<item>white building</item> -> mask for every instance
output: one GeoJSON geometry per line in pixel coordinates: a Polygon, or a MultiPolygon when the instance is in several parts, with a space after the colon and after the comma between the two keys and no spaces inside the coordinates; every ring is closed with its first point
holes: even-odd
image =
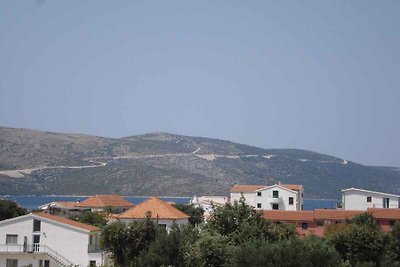
{"type": "Polygon", "coordinates": [[[196,208],[202,208],[204,211],[204,218],[206,222],[209,218],[215,207],[221,207],[225,205],[225,204],[229,202],[229,198],[225,196],[203,196],[199,197],[195,196],[190,200],[190,204],[191,204],[196,208]]]}
{"type": "Polygon", "coordinates": [[[304,194],[304,190],[302,185],[292,185],[276,184],[271,186],[257,185],[235,185],[231,190],[231,202],[235,201],[239,201],[241,197],[245,197],[245,203],[257,209],[262,210],[303,210],[304,201],[303,200],[304,194]]]}
{"type": "Polygon", "coordinates": [[[23,266],[38,267],[61,266],[100,266],[104,264],[104,254],[100,249],[98,240],[100,229],[94,226],[81,223],[61,217],[43,213],[33,213],[26,215],[6,220],[0,222],[0,267],[19,267],[23,266]]]}
{"type": "Polygon", "coordinates": [[[158,225],[162,225],[168,230],[171,228],[172,224],[185,225],[188,223],[189,216],[172,206],[172,204],[163,201],[155,197],[152,197],[116,216],[118,220],[127,224],[131,223],[135,221],[142,221],[146,219],[146,218],[150,218],[155,221],[158,225]]]}
{"type": "Polygon", "coordinates": [[[400,195],[389,194],[380,192],[364,190],[362,189],[351,188],[347,189],[341,190],[342,194],[342,208],[346,210],[361,210],[365,211],[369,208],[400,208],[400,195]]]}

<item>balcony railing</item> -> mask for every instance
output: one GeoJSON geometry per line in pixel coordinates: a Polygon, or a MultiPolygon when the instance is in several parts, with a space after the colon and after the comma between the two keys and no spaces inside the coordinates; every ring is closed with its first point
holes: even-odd
{"type": "Polygon", "coordinates": [[[282,198],[280,197],[271,197],[273,198],[269,198],[269,203],[274,204],[278,204],[282,202],[282,198]]]}
{"type": "Polygon", "coordinates": [[[103,251],[101,247],[99,247],[101,246],[97,244],[95,245],[88,245],[88,253],[94,253],[101,252],[103,251]]]}

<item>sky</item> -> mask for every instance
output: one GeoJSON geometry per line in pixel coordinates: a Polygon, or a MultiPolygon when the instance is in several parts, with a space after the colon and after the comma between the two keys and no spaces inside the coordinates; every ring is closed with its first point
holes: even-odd
{"type": "Polygon", "coordinates": [[[0,126],[26,128],[57,132],[82,133],[115,138],[153,132],[163,132],[223,139],[266,148],[295,148],[311,150],[367,165],[400,166],[400,1],[376,1],[364,0],[342,1],[285,1],[128,1],[76,0],[60,1],[28,0],[24,1],[0,0],[0,126]]]}

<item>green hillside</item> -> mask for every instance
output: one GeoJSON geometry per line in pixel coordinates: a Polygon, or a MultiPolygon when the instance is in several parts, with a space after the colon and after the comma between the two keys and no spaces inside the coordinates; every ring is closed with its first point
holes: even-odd
{"type": "Polygon", "coordinates": [[[174,135],[166,133],[155,133],[128,137],[117,139],[75,134],[52,133],[33,130],[0,127],[0,194],[81,194],[114,193],[125,195],[178,195],[182,196],[201,195],[228,195],[230,187],[235,183],[256,184],[265,184],[268,176],[284,183],[298,183],[304,185],[307,198],[339,198],[341,188],[354,187],[396,193],[400,193],[400,168],[366,166],[315,152],[293,149],[264,149],[222,140],[174,135]]]}

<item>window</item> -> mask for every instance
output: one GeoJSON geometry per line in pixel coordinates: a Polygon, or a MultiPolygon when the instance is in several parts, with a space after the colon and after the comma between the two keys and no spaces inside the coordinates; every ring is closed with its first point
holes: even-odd
{"type": "Polygon", "coordinates": [[[308,223],[304,223],[303,221],[302,226],[303,231],[304,230],[308,229],[308,223]]]}
{"type": "Polygon", "coordinates": [[[12,234],[7,234],[6,237],[6,244],[16,244],[18,243],[17,238],[18,240],[18,235],[12,234]]]}
{"type": "Polygon", "coordinates": [[[89,238],[89,245],[92,245],[93,243],[93,235],[90,235],[89,238]]]}
{"type": "Polygon", "coordinates": [[[50,267],[50,261],[48,260],[39,260],[39,267],[50,267]]]}
{"type": "Polygon", "coordinates": [[[262,207],[261,203],[257,203],[257,208],[261,208],[262,207]]]}
{"type": "Polygon", "coordinates": [[[33,231],[36,232],[40,232],[41,230],[41,221],[37,220],[34,219],[33,222],[33,231]]]}
{"type": "Polygon", "coordinates": [[[304,196],[302,192],[301,196],[303,199],[304,196]]]}
{"type": "Polygon", "coordinates": [[[383,208],[389,208],[389,200],[390,202],[389,198],[383,198],[383,208]]]}
{"type": "Polygon", "coordinates": [[[273,210],[279,210],[279,204],[273,204],[272,207],[273,210]]]}
{"type": "Polygon", "coordinates": [[[262,196],[262,192],[257,192],[257,196],[262,196]]]}
{"type": "Polygon", "coordinates": [[[323,226],[324,225],[324,221],[317,221],[317,226],[323,226]]]}
{"type": "Polygon", "coordinates": [[[159,224],[159,227],[163,228],[161,229],[166,229],[167,227],[167,225],[165,224],[159,224]]]}
{"type": "Polygon", "coordinates": [[[396,222],[395,220],[390,220],[390,222],[389,222],[391,229],[393,227],[396,222]]]}
{"type": "Polygon", "coordinates": [[[304,205],[302,203],[301,208],[301,210],[304,210],[304,205]]]}
{"type": "Polygon", "coordinates": [[[277,190],[273,191],[273,198],[279,198],[279,191],[275,191],[277,190]]]}
{"type": "Polygon", "coordinates": [[[367,196],[367,201],[368,203],[372,202],[372,197],[371,196],[367,196]]]}
{"type": "Polygon", "coordinates": [[[96,261],[90,261],[89,263],[89,267],[96,267],[96,261]]]}
{"type": "Polygon", "coordinates": [[[7,259],[6,262],[6,267],[18,267],[18,260],[16,259],[7,259]]]}
{"type": "Polygon", "coordinates": [[[293,197],[289,197],[289,205],[293,205],[294,201],[294,198],[293,197]]]}

